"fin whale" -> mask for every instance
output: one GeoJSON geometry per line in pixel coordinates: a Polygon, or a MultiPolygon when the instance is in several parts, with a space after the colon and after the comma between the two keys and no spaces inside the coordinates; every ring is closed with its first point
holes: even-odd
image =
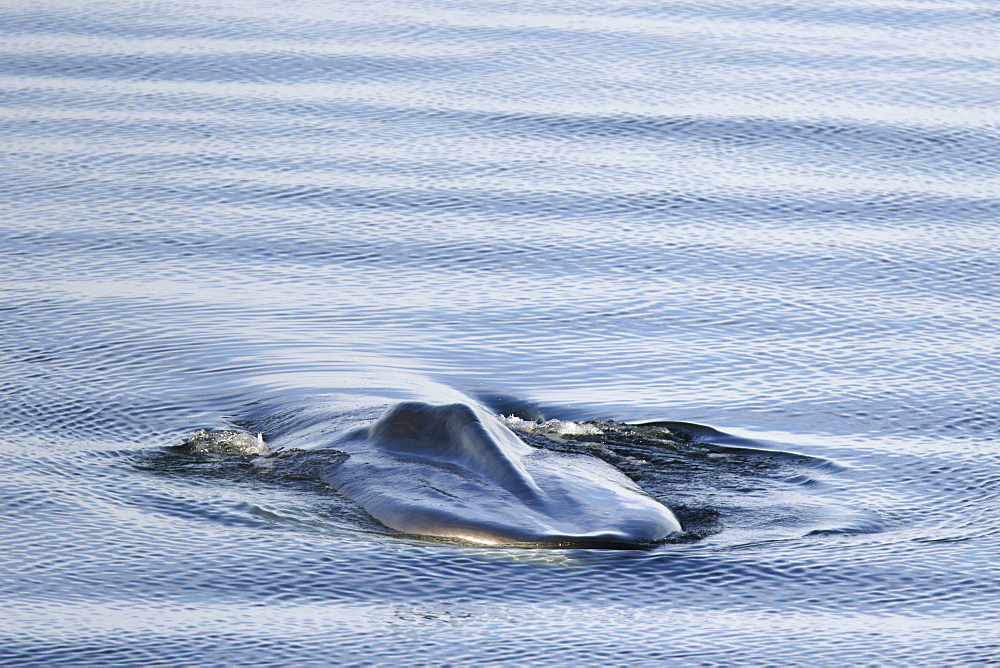
{"type": "Polygon", "coordinates": [[[346,434],[335,446],[349,455],[340,466],[320,471],[320,477],[387,527],[409,534],[495,545],[598,547],[639,547],[660,541],[682,528],[673,513],[615,468],[599,459],[544,450],[526,444],[495,416],[465,404],[436,405],[408,401],[390,408],[373,424],[346,434]]]}

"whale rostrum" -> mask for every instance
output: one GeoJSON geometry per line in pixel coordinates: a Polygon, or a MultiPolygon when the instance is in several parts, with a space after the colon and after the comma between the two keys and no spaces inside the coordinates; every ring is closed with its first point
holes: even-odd
{"type": "Polygon", "coordinates": [[[639,547],[660,541],[682,528],[673,513],[621,472],[597,458],[543,450],[526,444],[494,415],[465,404],[435,405],[419,402],[405,402],[388,409],[374,424],[355,430],[335,444],[349,456],[340,466],[319,472],[320,477],[383,524],[406,534],[466,541],[480,544],[594,547],[639,547]]]}

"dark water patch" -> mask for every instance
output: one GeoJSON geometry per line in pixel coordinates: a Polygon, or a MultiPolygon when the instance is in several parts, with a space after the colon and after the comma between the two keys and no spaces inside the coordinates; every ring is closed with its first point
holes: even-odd
{"type": "MultiPolygon", "coordinates": [[[[836,471],[836,464],[825,459],[767,448],[760,442],[726,433],[708,426],[687,422],[659,421],[630,424],[606,419],[587,421],[581,424],[595,427],[581,434],[565,433],[563,439],[584,444],[597,444],[609,447],[596,449],[597,453],[610,452],[613,457],[618,450],[626,456],[640,459],[645,456],[668,457],[675,455],[688,459],[717,462],[721,467],[729,465],[757,470],[783,464],[812,467],[819,470],[836,471]]],[[[554,441],[549,447],[559,445],[554,441]]]]}

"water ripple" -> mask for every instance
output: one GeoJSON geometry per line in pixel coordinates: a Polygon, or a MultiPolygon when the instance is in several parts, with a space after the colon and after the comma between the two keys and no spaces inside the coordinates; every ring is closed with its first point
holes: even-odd
{"type": "Polygon", "coordinates": [[[565,2],[429,2],[166,3],[90,4],[8,2],[0,19],[0,294],[0,515],[1,664],[10,665],[105,663],[407,663],[814,664],[820,655],[838,663],[975,664],[997,657],[998,499],[997,319],[1000,297],[996,8],[987,2],[565,2]],[[319,447],[338,430],[364,424],[397,400],[469,401],[494,395],[533,418],[687,421],[746,434],[758,450],[807,456],[752,455],[742,470],[730,462],[733,435],[680,458],[613,444],[606,455],[703,528],[699,539],[639,553],[481,549],[389,537],[362,512],[307,476],[250,473],[249,463],[136,466],[198,428],[245,428],[319,447]]]}

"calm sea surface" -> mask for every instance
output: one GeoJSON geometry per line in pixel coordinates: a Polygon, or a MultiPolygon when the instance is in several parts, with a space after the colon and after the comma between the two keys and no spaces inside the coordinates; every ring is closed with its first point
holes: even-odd
{"type": "Polygon", "coordinates": [[[0,9],[0,659],[2,665],[451,663],[614,664],[997,664],[1000,656],[1000,12],[993,0],[613,1],[78,2],[9,0],[0,9]],[[266,470],[246,460],[187,460],[168,450],[198,428],[241,428],[290,447],[317,447],[405,399],[479,402],[495,413],[563,420],[681,421],[714,427],[672,459],[611,444],[623,466],[698,534],[639,551],[488,548],[396,536],[313,477],[266,470]]]}

